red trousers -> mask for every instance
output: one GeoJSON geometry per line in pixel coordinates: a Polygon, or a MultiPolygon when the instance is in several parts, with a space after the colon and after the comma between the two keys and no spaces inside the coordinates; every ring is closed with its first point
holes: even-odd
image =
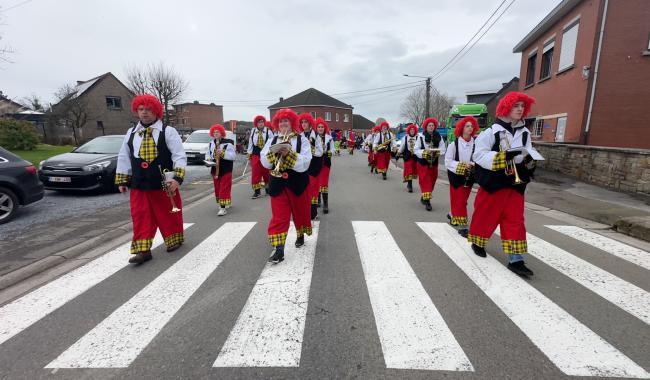
{"type": "MultiPolygon", "coordinates": [[[[130,252],[134,254],[142,252],[150,251],[156,231],[159,229],[163,237],[167,248],[184,242],[183,227],[183,220],[182,211],[175,213],[170,213],[172,207],[170,199],[163,190],[148,190],[130,189],[130,202],[131,214],[133,225],[133,235],[130,252]]],[[[182,209],[182,203],[179,190],[177,190],[174,197],[174,200],[177,207],[182,209]]]]}
{"type": "Polygon", "coordinates": [[[371,146],[370,150],[369,148],[368,157],[368,166],[374,167],[375,165],[376,167],[375,156],[371,146]]]}
{"type": "Polygon", "coordinates": [[[262,189],[265,185],[269,183],[269,170],[263,167],[259,155],[254,155],[254,153],[251,157],[251,179],[252,189],[257,190],[262,189]]]}
{"type": "Polygon", "coordinates": [[[319,192],[322,193],[328,193],[329,187],[329,179],[331,168],[323,164],[320,173],[318,177],[319,187],[319,192]]]}
{"type": "Polygon", "coordinates": [[[309,178],[309,182],[307,190],[306,190],[309,194],[310,204],[318,204],[319,190],[319,176],[311,176],[310,174],[309,178]]]}
{"type": "Polygon", "coordinates": [[[311,235],[312,231],[311,222],[311,212],[309,204],[309,195],[306,189],[300,196],[296,196],[292,191],[285,187],[279,195],[271,197],[271,202],[272,216],[267,230],[270,243],[273,247],[280,246],[284,246],[290,224],[292,216],[298,237],[307,234],[311,235]]]}
{"type": "Polygon", "coordinates": [[[231,199],[232,177],[232,172],[231,172],[220,175],[216,180],[213,176],[214,191],[216,199],[218,204],[223,207],[231,205],[232,201],[231,199]]]}
{"type": "Polygon", "coordinates": [[[510,188],[501,189],[491,194],[480,187],[474,202],[474,210],[469,231],[468,241],[484,248],[498,225],[500,227],[501,239],[504,252],[510,254],[522,254],[527,253],[527,246],[524,213],[524,195],[510,188]]]}
{"type": "Polygon", "coordinates": [[[471,193],[472,187],[460,186],[456,188],[450,185],[449,187],[450,191],[451,219],[451,224],[458,226],[466,227],[468,223],[467,205],[468,199],[471,193]]]}
{"type": "Polygon", "coordinates": [[[417,164],[418,178],[423,200],[430,200],[436,182],[438,177],[438,166],[436,165],[431,166],[427,165],[422,165],[419,161],[417,164]]]}
{"type": "Polygon", "coordinates": [[[380,151],[375,153],[376,164],[377,170],[380,173],[387,173],[388,167],[389,167],[390,159],[391,156],[389,151],[380,151]]]}
{"type": "Polygon", "coordinates": [[[411,159],[407,161],[404,161],[403,172],[403,178],[404,182],[405,182],[418,178],[418,174],[417,161],[416,159],[411,159]]]}

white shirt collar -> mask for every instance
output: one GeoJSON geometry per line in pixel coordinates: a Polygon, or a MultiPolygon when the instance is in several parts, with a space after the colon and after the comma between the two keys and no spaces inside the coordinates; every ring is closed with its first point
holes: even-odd
{"type": "MultiPolygon", "coordinates": [[[[155,123],[150,126],[152,128],[162,131],[162,125],[163,127],[162,121],[158,119],[155,123]]],[[[134,132],[137,132],[146,128],[140,123],[142,122],[138,122],[137,126],[135,127],[134,132]]]]}

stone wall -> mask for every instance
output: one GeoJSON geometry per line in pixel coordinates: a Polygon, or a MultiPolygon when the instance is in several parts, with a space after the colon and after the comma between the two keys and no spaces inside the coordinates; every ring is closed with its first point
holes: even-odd
{"type": "Polygon", "coordinates": [[[650,150],[601,147],[541,142],[534,142],[534,146],[546,160],[539,163],[539,167],[546,170],[558,172],[573,177],[582,181],[617,190],[650,197],[650,150]]]}

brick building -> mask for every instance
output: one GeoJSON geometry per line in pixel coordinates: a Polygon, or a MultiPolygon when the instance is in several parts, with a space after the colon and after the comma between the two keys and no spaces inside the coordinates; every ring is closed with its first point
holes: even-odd
{"type": "Polygon", "coordinates": [[[314,118],[321,117],[326,121],[332,130],[347,130],[353,127],[353,107],[338,100],[314,88],[310,88],[286,99],[280,98],[279,102],[268,107],[272,118],[279,109],[286,108],[290,108],[299,113],[307,112],[311,113],[314,118]]]}
{"type": "Polygon", "coordinates": [[[509,92],[519,90],[519,78],[514,76],[510,81],[506,83],[502,83],[502,88],[495,93],[483,103],[486,105],[489,119],[491,121],[495,120],[496,108],[498,102],[503,96],[509,92]]]}
{"type": "Polygon", "coordinates": [[[170,124],[180,131],[186,131],[188,132],[200,129],[209,129],[211,125],[217,124],[223,124],[223,106],[212,103],[208,104],[203,104],[195,101],[186,103],[176,104],[172,105],[174,109],[173,114],[170,118],[170,124]]]}
{"type": "Polygon", "coordinates": [[[586,145],[637,148],[650,148],[650,140],[647,136],[650,125],[645,109],[650,102],[650,9],[650,0],[564,0],[514,47],[513,52],[522,53],[519,88],[538,100],[530,115],[538,118],[532,129],[536,139],[545,141],[575,143],[586,145]]]}

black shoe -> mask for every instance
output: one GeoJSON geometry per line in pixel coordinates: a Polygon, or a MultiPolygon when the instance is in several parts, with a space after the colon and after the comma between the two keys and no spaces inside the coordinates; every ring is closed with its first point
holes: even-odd
{"type": "Polygon", "coordinates": [[[408,181],[407,184],[407,189],[409,193],[413,193],[412,181],[408,181]]]}
{"type": "Polygon", "coordinates": [[[449,219],[450,224],[452,219],[452,218],[450,214],[451,213],[447,213],[447,216],[446,214],[448,221],[449,219]]]}
{"type": "Polygon", "coordinates": [[[254,193],[251,198],[254,199],[260,198],[261,197],[260,190],[258,189],[254,191],[254,193]]]}
{"type": "Polygon", "coordinates": [[[265,195],[267,195],[268,197],[269,193],[269,187],[267,186],[264,187],[265,195]]]}
{"type": "Polygon", "coordinates": [[[311,220],[315,220],[317,217],[318,216],[317,205],[313,204],[311,206],[311,220]]]}
{"type": "Polygon", "coordinates": [[[135,254],[129,259],[129,263],[136,264],[141,264],[152,259],[152,256],[150,251],[146,251],[148,252],[140,252],[136,254],[135,254]]]}
{"type": "Polygon", "coordinates": [[[432,211],[432,206],[429,200],[425,200],[427,201],[424,201],[425,209],[428,211],[432,211]]]}
{"type": "Polygon", "coordinates": [[[471,247],[473,251],[477,256],[482,257],[487,257],[487,255],[485,249],[486,248],[480,247],[473,243],[472,243],[471,247]]]}
{"type": "Polygon", "coordinates": [[[167,252],[172,252],[178,249],[182,245],[182,241],[181,243],[179,243],[169,247],[166,248],[167,252]]]}
{"type": "Polygon", "coordinates": [[[298,248],[304,245],[304,235],[302,235],[298,237],[295,243],[295,247],[298,248]]]}
{"type": "Polygon", "coordinates": [[[467,238],[468,234],[468,229],[464,228],[465,229],[460,229],[458,230],[458,234],[465,238],[467,238]]]}
{"type": "Polygon", "coordinates": [[[371,165],[370,172],[371,174],[375,172],[374,166],[373,168],[371,165]]]}
{"type": "Polygon", "coordinates": [[[382,173],[382,178],[383,180],[387,180],[387,174],[386,173],[382,173]]]}
{"type": "Polygon", "coordinates": [[[276,247],[273,251],[272,255],[269,257],[268,262],[270,262],[276,264],[284,260],[284,247],[276,247]]]}
{"type": "Polygon", "coordinates": [[[523,260],[512,263],[509,263],[507,267],[510,270],[518,275],[523,276],[532,276],[534,275],[533,271],[526,267],[523,260]]]}
{"type": "Polygon", "coordinates": [[[424,198],[423,200],[422,196],[420,200],[421,204],[425,205],[426,204],[424,198]]]}
{"type": "Polygon", "coordinates": [[[329,210],[328,205],[328,193],[324,193],[322,194],[323,200],[323,212],[324,214],[328,214],[329,210]]]}
{"type": "Polygon", "coordinates": [[[319,209],[321,206],[321,199],[322,193],[319,193],[317,206],[318,206],[319,209]]]}

